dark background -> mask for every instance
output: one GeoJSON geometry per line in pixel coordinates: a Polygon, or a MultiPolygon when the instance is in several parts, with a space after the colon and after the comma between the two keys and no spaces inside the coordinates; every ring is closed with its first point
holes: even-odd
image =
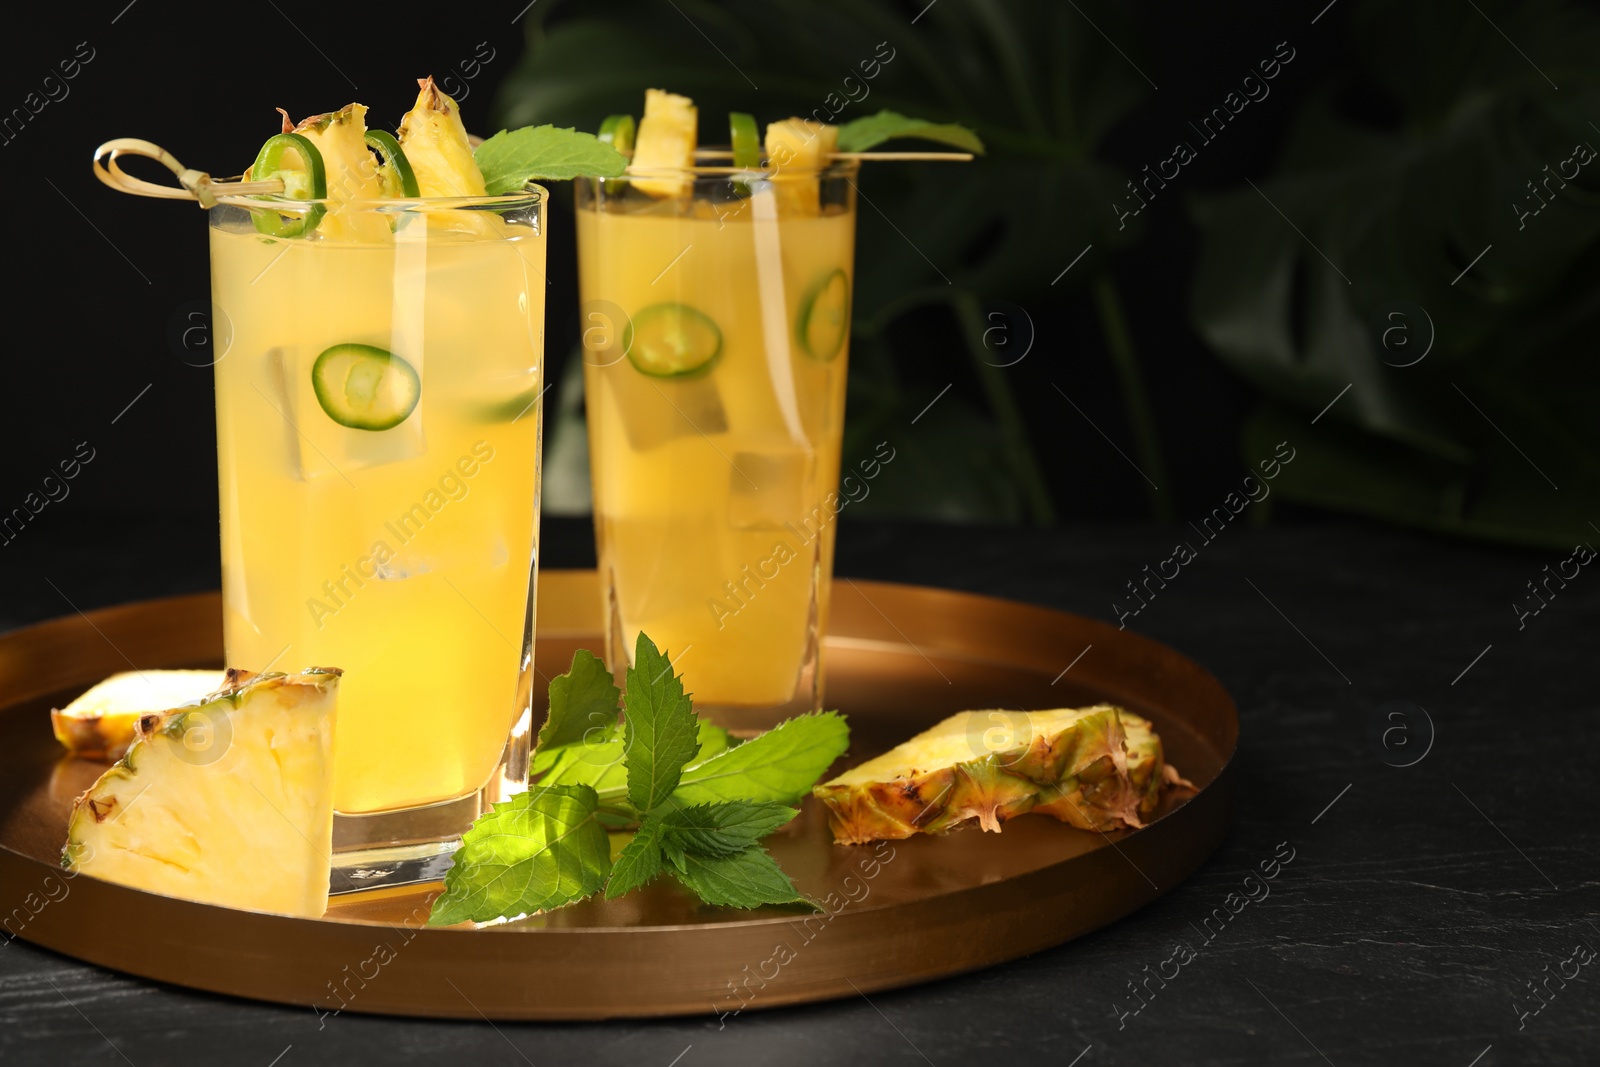
{"type": "MultiPolygon", "coordinates": [[[[0,151],[0,173],[12,199],[13,276],[0,501],[11,508],[83,440],[96,451],[62,503],[51,503],[5,551],[16,564],[33,542],[85,534],[114,538],[125,524],[154,524],[189,551],[216,516],[211,372],[179,336],[208,299],[205,218],[193,204],[123,197],[95,181],[88,163],[94,145],[118,135],[154,139],[189,165],[221,174],[238,173],[278,122],[273,105],[300,116],[357,99],[372,107],[371,123],[392,127],[411,102],[413,76],[447,72],[487,41],[496,53],[462,100],[471,128],[486,129],[495,93],[523,54],[521,2],[465,8],[422,18],[420,6],[369,20],[326,16],[306,5],[195,8],[143,0],[31,13],[10,35],[0,92],[5,108],[17,104],[85,40],[94,51],[63,101],[51,103],[0,151]]],[[[1163,86],[1113,132],[1108,154],[1134,170],[1157,157],[1185,116],[1212,104],[1293,25],[1300,55],[1242,127],[1184,171],[1186,190],[1228,186],[1268,165],[1297,95],[1345,55],[1335,7],[1307,36],[1305,5],[1169,5],[1139,16],[1139,64],[1163,86]]],[[[1116,260],[1182,515],[1207,510],[1238,482],[1238,434],[1252,394],[1198,340],[1183,310],[1196,239],[1175,195],[1152,205],[1146,238],[1116,260]]],[[[1086,415],[1128,452],[1124,416],[1091,300],[1065,285],[1028,307],[1040,338],[1029,358],[1012,369],[1029,431],[1063,521],[1109,521],[1148,517],[1145,486],[1136,472],[1045,383],[1060,380],[1086,415]]],[[[564,190],[551,226],[548,358],[555,378],[563,372],[576,323],[575,256],[564,190]]],[[[909,327],[916,358],[948,365],[953,400],[978,393],[972,374],[936,312],[909,327]]],[[[894,214],[886,171],[868,169],[862,189],[894,214]]],[[[909,240],[925,240],[916,218],[897,219],[909,240]]],[[[708,45],[692,62],[721,62],[708,45]]],[[[1058,270],[1080,249],[1061,246],[1058,270]]]]}
{"type": "MultiPolygon", "coordinates": [[[[1474,527],[1475,541],[1391,528],[1446,496],[1416,483],[1355,518],[1349,497],[1280,490],[1245,516],[1269,527],[1231,532],[1138,620],[1135,628],[1198,659],[1235,695],[1241,711],[1238,818],[1215,859],[1148,909],[1069,946],[967,977],[860,1000],[752,1015],[724,1034],[705,1020],[531,1027],[345,1016],[321,1033],[312,1012],[173,990],[12,942],[0,964],[0,1054],[24,1062],[366,1062],[567,1062],[694,1063],[1048,1061],[1098,1063],[1593,1064],[1597,1025],[1593,983],[1576,982],[1523,1030],[1529,985],[1580,941],[1596,945],[1593,638],[1600,608],[1591,578],[1525,625],[1507,608],[1567,550],[1523,554],[1505,545],[1560,545],[1569,525],[1474,527]],[[1302,852],[1272,901],[1125,1031],[1112,1011],[1120,993],[1286,837],[1302,852]],[[1439,731],[1431,756],[1411,770],[1388,766],[1367,732],[1394,700],[1426,705],[1439,731]]],[[[1412,299],[1440,313],[1440,377],[1417,379],[1458,410],[1471,443],[1506,449],[1511,467],[1462,460],[1463,501],[1504,473],[1529,496],[1511,511],[1534,516],[1552,501],[1600,524],[1584,438],[1551,445],[1538,431],[1574,407],[1592,430],[1596,256],[1553,245],[1594,225],[1595,201],[1572,196],[1517,241],[1507,204],[1548,155],[1538,112],[1520,107],[1546,91],[1521,49],[1562,85],[1548,99],[1576,99],[1600,73],[1600,48],[1563,60],[1558,47],[1593,29],[1594,5],[1517,3],[1436,3],[1133,4],[1075,0],[1083,56],[1112,65],[1123,58],[1086,25],[1091,16],[1153,81],[1095,150],[1112,169],[1130,175],[1165,154],[1176,128],[1211,106],[1281,39],[1294,42],[1295,63],[1145,216],[1138,239],[1096,251],[1057,287],[1047,285],[1085,243],[1043,226],[1028,236],[1055,265],[1033,289],[982,294],[1024,306],[1037,323],[1037,348],[1006,373],[1061,527],[1018,531],[869,521],[865,507],[842,516],[840,574],[968,589],[1106,618],[1125,581],[1168,552],[1169,528],[1153,523],[1149,488],[1127,461],[1134,437],[1092,293],[1071,280],[1089,266],[1117,280],[1156,416],[1176,518],[1198,520],[1240,484],[1256,420],[1289,410],[1305,468],[1338,451],[1370,460],[1343,483],[1381,495],[1406,458],[1369,446],[1360,421],[1407,368],[1304,359],[1303,397],[1206,343],[1196,325],[1194,291],[1219,243],[1193,213],[1204,194],[1241,191],[1238,252],[1263,231],[1299,241],[1244,181],[1259,183],[1351,274],[1364,300],[1412,299]],[[1342,103],[1380,130],[1432,145],[1482,145],[1480,84],[1512,78],[1519,99],[1497,114],[1488,142],[1539,141],[1504,170],[1447,154],[1377,226],[1342,226],[1331,195],[1273,185],[1299,116],[1376,49],[1393,77],[1412,76],[1408,108],[1380,92],[1343,93],[1342,103]],[[1345,234],[1394,232],[1447,208],[1438,261],[1404,238],[1364,259],[1338,244],[1345,234]],[[1509,365],[1559,368],[1543,397],[1526,405],[1481,362],[1499,344],[1509,365]],[[1517,441],[1511,448],[1451,389],[1452,380],[1517,441]],[[1424,292],[1395,279],[1402,265],[1434,278],[1424,292]],[[1311,421],[1346,381],[1361,380],[1319,423],[1311,421]],[[1491,239],[1495,253],[1451,284],[1491,239]]],[[[569,21],[638,6],[597,0],[541,0],[515,25],[524,3],[336,9],[279,0],[246,8],[121,0],[12,13],[0,49],[0,115],[15,107],[85,40],[96,58],[0,152],[13,251],[6,328],[0,514],[16,505],[84,441],[96,451],[61,503],[50,503],[0,554],[0,602],[7,625],[218,584],[211,372],[173,335],[208,299],[204,215],[191,205],[121,197],[91,177],[89,152],[106,138],[142,135],[218,175],[238,171],[276,127],[275,104],[299,116],[359,99],[391,128],[412,100],[411,77],[447,71],[487,41],[497,53],[462,101],[472,127],[487,131],[503,84],[520,72],[527,20],[569,21]]],[[[894,340],[911,415],[951,381],[944,400],[983,410],[981,379],[936,308],[901,322],[894,340]]],[[[552,216],[549,363],[558,377],[568,363],[577,301],[570,217],[552,216]]],[[[869,169],[861,186],[918,246],[937,242],[939,222],[912,209],[895,170],[869,169]]],[[[1331,274],[1305,249],[1288,300],[1299,342],[1325,333],[1306,293],[1331,274]]],[[[592,560],[586,523],[571,517],[545,523],[544,561],[567,567],[592,560]]],[[[1100,214],[1105,206],[1024,180],[996,181],[994,195],[1100,214]]],[[[754,73],[762,71],[716,6],[675,0],[754,73]]],[[[565,57],[637,94],[643,74],[599,48],[565,57]]],[[[680,52],[686,76],[723,65],[714,47],[683,28],[661,43],[680,52]]],[[[917,29],[947,34],[943,13],[1026,6],[940,0],[917,29]]],[[[862,208],[863,241],[901,241],[862,208]]],[[[1361,145],[1327,137],[1328,156],[1359,158],[1361,145]]],[[[920,1],[893,9],[906,41],[920,1]]],[[[783,110],[758,94],[746,107],[766,120],[783,110]]],[[[1395,421],[1422,427],[1417,407],[1395,404],[1395,421]]],[[[937,438],[924,419],[900,438],[937,438]]]]}

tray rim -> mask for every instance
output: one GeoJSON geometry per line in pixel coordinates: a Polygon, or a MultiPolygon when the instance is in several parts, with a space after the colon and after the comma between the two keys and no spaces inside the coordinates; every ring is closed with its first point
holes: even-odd
{"type": "MultiPolygon", "coordinates": [[[[1116,922],[1175,888],[1213,853],[1230,826],[1236,786],[1239,725],[1237,706],[1224,686],[1206,668],[1158,641],[1100,620],[1036,604],[946,588],[855,579],[852,584],[885,596],[909,594],[943,600],[951,606],[1002,605],[1007,612],[1029,614],[1116,636],[1119,641],[1179,660],[1195,671],[1225,705],[1230,732],[1226,749],[1206,739],[1222,756],[1215,777],[1184,804],[1142,829],[1107,838],[1111,844],[992,883],[968,887],[911,902],[848,906],[828,916],[828,925],[865,926],[884,911],[948,911],[954,903],[1000,905],[989,914],[1000,915],[1009,907],[1004,898],[1033,896],[1066,867],[1102,865],[1115,853],[1141,876],[1125,907],[1019,952],[929,970],[912,977],[862,975],[843,990],[820,993],[802,988],[766,996],[750,1011],[850,995],[850,986],[867,991],[895,988],[980,969],[1070,940],[1116,922]],[[1161,856],[1157,838],[1187,838],[1173,879],[1147,893],[1144,870],[1125,855],[1128,848],[1161,856]]],[[[262,927],[261,943],[276,940],[275,931],[360,943],[369,931],[403,929],[380,920],[351,917],[310,919],[237,909],[172,898],[90,878],[84,881],[85,895],[104,912],[195,912],[204,925],[236,923],[262,927]]],[[[765,916],[709,923],[592,927],[508,926],[479,930],[467,928],[408,928],[407,946],[421,937],[448,955],[472,943],[496,953],[530,944],[506,934],[574,935],[537,942],[542,945],[581,944],[584,936],[608,935],[662,938],[703,936],[712,931],[758,938],[807,918],[797,913],[792,916],[765,916]]],[[[158,963],[140,967],[59,926],[60,910],[45,908],[16,937],[83,961],[174,985],[282,1004],[316,1006],[259,991],[247,981],[228,988],[185,979],[158,963]]],[[[127,613],[220,610],[220,590],[126,602],[49,619],[0,633],[0,649],[64,638],[82,626],[127,613]]],[[[370,1002],[344,1008],[358,1014],[544,1020],[704,1015],[707,1008],[638,1005],[633,1009],[493,1011],[452,1011],[439,1004],[396,1006],[370,1002]]],[[[60,869],[0,842],[0,888],[9,893],[38,883],[60,869]]],[[[839,638],[839,644],[909,654],[923,650],[903,635],[903,642],[856,637],[839,638]]],[[[946,658],[1037,671],[1037,665],[1010,663],[956,648],[928,646],[946,658]]],[[[541,594],[549,582],[593,580],[594,570],[541,570],[541,594]]],[[[14,691],[2,700],[6,707],[41,697],[62,687],[42,681],[22,692],[14,691]]],[[[541,636],[591,636],[593,628],[563,626],[554,621],[539,628],[541,636]]],[[[355,948],[340,951],[339,958],[358,959],[355,948]]]]}

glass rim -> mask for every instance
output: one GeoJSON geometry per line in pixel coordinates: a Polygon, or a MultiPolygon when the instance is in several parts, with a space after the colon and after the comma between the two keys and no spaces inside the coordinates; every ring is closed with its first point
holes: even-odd
{"type": "Polygon", "coordinates": [[[276,193],[231,194],[217,197],[216,204],[251,210],[273,210],[281,213],[302,212],[319,206],[329,211],[347,212],[352,210],[385,213],[420,212],[483,209],[520,209],[548,203],[550,194],[544,186],[529,181],[520,191],[511,193],[442,197],[404,197],[349,199],[299,199],[276,193]]]}
{"type": "Polygon", "coordinates": [[[622,174],[611,177],[586,176],[574,180],[594,183],[625,181],[635,178],[709,178],[745,176],[764,181],[824,180],[838,177],[853,178],[859,171],[861,161],[856,159],[840,159],[832,160],[820,167],[802,167],[791,165],[772,167],[770,159],[763,154],[760,168],[740,167],[730,164],[707,164],[688,167],[660,167],[636,168],[630,165],[622,174]]]}

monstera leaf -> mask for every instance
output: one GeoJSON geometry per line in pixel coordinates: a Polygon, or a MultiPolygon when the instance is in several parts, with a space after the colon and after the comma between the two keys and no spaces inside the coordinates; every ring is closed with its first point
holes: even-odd
{"type": "MultiPolygon", "coordinates": [[[[1053,0],[969,0],[931,5],[919,15],[890,0],[674,0],[616,0],[601,6],[542,2],[529,10],[527,55],[500,91],[499,121],[506,126],[551,122],[593,130],[608,113],[638,113],[644,88],[653,86],[691,95],[699,107],[702,141],[714,144],[728,111],[752,111],[760,121],[833,112],[839,124],[885,109],[939,123],[956,122],[976,130],[989,152],[972,164],[880,164],[865,167],[860,178],[847,459],[890,429],[909,466],[935,473],[919,487],[884,485],[862,504],[862,511],[1003,522],[1051,520],[1053,508],[1005,379],[981,348],[983,301],[1000,299],[1019,304],[1094,278],[1106,254],[1133,237],[1135,228],[1118,231],[1114,214],[1081,209],[1113,201],[1124,180],[1094,155],[1103,137],[1149,90],[1139,74],[1100,37],[1081,12],[1053,0]],[[929,369],[941,361],[894,342],[906,315],[953,313],[961,327],[942,342],[971,362],[981,385],[976,397],[954,390],[907,434],[903,429],[951,378],[929,369]],[[1058,289],[1048,287],[1072,254],[1092,242],[1095,250],[1058,289]]],[[[1101,28],[1130,44],[1136,35],[1107,4],[1085,4],[1101,28]]]]}
{"type": "Polygon", "coordinates": [[[1361,59],[1360,72],[1325,85],[1299,116],[1274,176],[1195,205],[1204,240],[1190,304],[1193,321],[1218,356],[1262,391],[1266,400],[1245,430],[1244,453],[1250,462],[1289,439],[1299,454],[1275,485],[1286,498],[1438,530],[1531,545],[1565,546],[1594,537],[1600,512],[1600,422],[1592,415],[1600,376],[1595,350],[1600,318],[1600,154],[1600,18],[1591,10],[1557,2],[1396,4],[1371,0],[1353,11],[1348,30],[1361,59]]]}

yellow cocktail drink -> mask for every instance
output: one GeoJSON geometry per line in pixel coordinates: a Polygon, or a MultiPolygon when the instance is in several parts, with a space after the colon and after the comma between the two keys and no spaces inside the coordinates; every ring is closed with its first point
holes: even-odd
{"type": "Polygon", "coordinates": [[[820,699],[819,645],[826,623],[838,497],[855,217],[852,185],[814,172],[738,182],[725,173],[684,177],[680,196],[648,196],[617,181],[579,182],[577,219],[584,318],[585,378],[599,563],[607,601],[609,662],[616,669],[642,630],[672,655],[699,704],[809,711],[820,699]]]}
{"type": "Polygon", "coordinates": [[[246,211],[225,206],[212,210],[211,254],[218,333],[232,336],[216,367],[227,664],[256,670],[335,666],[344,670],[335,751],[335,808],[343,814],[369,813],[455,800],[484,789],[500,767],[513,726],[527,710],[539,467],[545,241],[539,222],[544,193],[533,191],[519,212],[439,213],[400,208],[330,215],[315,235],[275,239],[258,234],[246,211]]]}

